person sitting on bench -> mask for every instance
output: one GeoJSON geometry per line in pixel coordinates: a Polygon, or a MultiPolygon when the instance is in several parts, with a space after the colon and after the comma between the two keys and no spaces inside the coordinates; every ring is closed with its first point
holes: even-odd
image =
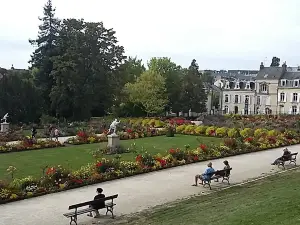
{"type": "MultiPolygon", "coordinates": [[[[105,202],[103,201],[104,202],[100,202],[96,204],[90,205],[90,207],[96,210],[95,213],[94,219],[95,218],[101,217],[100,216],[99,211],[97,210],[104,208],[105,208],[105,202]]],[[[97,188],[97,194],[94,198],[94,200],[105,198],[105,196],[106,195],[102,194],[103,190],[102,188],[97,188]]],[[[89,213],[88,216],[92,217],[92,213],[89,213]]]]}
{"type": "Polygon", "coordinates": [[[195,178],[195,184],[192,185],[194,186],[198,186],[198,180],[199,178],[202,182],[202,186],[203,185],[203,181],[209,181],[213,175],[213,173],[216,171],[212,168],[212,164],[210,161],[207,166],[207,167],[202,175],[196,175],[195,178]]]}
{"type": "Polygon", "coordinates": [[[284,149],[283,150],[283,156],[280,157],[275,160],[271,165],[278,165],[279,161],[284,161],[289,160],[291,152],[286,148],[284,149]]]}
{"type": "MultiPolygon", "coordinates": [[[[226,176],[227,171],[216,171],[215,176],[226,176]]],[[[226,160],[223,162],[224,164],[225,165],[223,170],[227,170],[231,168],[228,161],[226,160]]]]}

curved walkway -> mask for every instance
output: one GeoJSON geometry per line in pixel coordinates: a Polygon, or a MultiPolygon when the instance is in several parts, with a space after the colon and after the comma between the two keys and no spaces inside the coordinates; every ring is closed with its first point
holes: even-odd
{"type": "MultiPolygon", "coordinates": [[[[193,164],[174,168],[132,177],[103,183],[44,196],[2,205],[0,205],[0,210],[1,214],[0,221],[0,225],[21,225],[25,224],[36,225],[65,225],[69,224],[69,220],[62,215],[64,213],[68,211],[68,206],[74,204],[86,201],[93,198],[97,187],[102,187],[106,195],[110,195],[118,193],[119,197],[116,201],[117,205],[115,209],[116,215],[133,213],[158,205],[173,201],[209,190],[200,186],[196,187],[190,186],[194,181],[194,174],[203,172],[206,166],[207,162],[193,164]]],[[[226,158],[233,168],[231,180],[231,183],[238,183],[246,180],[275,172],[279,169],[270,165],[273,160],[282,154],[282,148],[278,148],[270,150],[226,158]]],[[[78,218],[79,224],[92,224],[92,218],[83,215],[78,218]]],[[[224,159],[212,160],[214,167],[218,169],[223,167],[222,163],[224,159]]],[[[295,145],[288,148],[293,152],[298,152],[300,145],[295,145]]],[[[221,187],[226,184],[212,183],[212,188],[221,187]]]]}

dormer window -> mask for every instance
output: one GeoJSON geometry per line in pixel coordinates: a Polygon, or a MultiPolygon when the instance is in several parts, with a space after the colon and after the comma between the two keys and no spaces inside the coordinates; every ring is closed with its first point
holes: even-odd
{"type": "Polygon", "coordinates": [[[225,87],[225,89],[230,89],[230,87],[229,82],[226,82],[225,87]]]}
{"type": "Polygon", "coordinates": [[[286,80],[281,80],[281,86],[286,86],[287,82],[286,80]]]}
{"type": "Polygon", "coordinates": [[[299,85],[299,80],[294,80],[294,87],[298,87],[299,85]]]}
{"type": "Polygon", "coordinates": [[[250,83],[248,82],[247,81],[245,89],[250,89],[250,83]]]}
{"type": "Polygon", "coordinates": [[[240,87],[239,82],[236,82],[235,87],[235,89],[240,89],[240,87]]]}

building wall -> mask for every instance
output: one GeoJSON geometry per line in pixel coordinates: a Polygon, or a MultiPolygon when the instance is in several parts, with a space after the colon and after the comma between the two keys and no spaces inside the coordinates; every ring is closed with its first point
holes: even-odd
{"type": "Polygon", "coordinates": [[[255,98],[255,91],[249,90],[223,90],[222,97],[222,110],[226,110],[226,113],[245,114],[254,114],[255,98]],[[245,106],[246,96],[249,96],[248,108],[248,112],[249,113],[245,112],[245,106]],[[228,96],[228,102],[225,101],[227,100],[226,96],[228,96]],[[227,112],[227,108],[228,106],[228,110],[227,112]]]}
{"type": "Polygon", "coordinates": [[[278,113],[285,114],[300,114],[300,88],[289,88],[279,87],[278,90],[277,101],[278,99],[278,113]]]}
{"type": "Polygon", "coordinates": [[[274,114],[278,113],[278,80],[256,80],[256,99],[259,98],[260,98],[260,104],[257,105],[258,109],[258,113],[262,114],[266,114],[267,112],[267,110],[272,110],[268,112],[274,114]],[[263,85],[264,83],[267,87],[267,91],[262,91],[261,89],[261,85],[263,85]]]}

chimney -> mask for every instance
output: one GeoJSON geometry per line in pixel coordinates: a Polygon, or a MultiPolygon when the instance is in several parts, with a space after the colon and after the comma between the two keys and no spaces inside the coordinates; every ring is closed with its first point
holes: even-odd
{"type": "Polygon", "coordinates": [[[260,68],[260,70],[264,69],[264,65],[262,61],[261,63],[260,68]]]}
{"type": "Polygon", "coordinates": [[[285,72],[287,70],[287,66],[286,61],[282,64],[282,66],[285,72]]]}

